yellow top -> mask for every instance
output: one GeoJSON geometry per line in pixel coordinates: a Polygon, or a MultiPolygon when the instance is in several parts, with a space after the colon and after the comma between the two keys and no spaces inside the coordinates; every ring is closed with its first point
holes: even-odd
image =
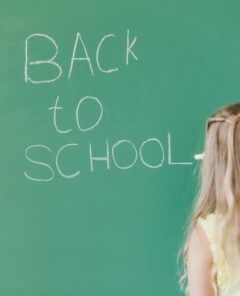
{"type": "Polygon", "coordinates": [[[214,225],[216,217],[214,213],[211,213],[204,218],[200,217],[198,219],[198,223],[202,228],[208,239],[210,244],[210,248],[212,252],[213,258],[213,260],[217,267],[218,271],[217,275],[217,279],[218,295],[225,296],[240,296],[240,275],[238,275],[233,279],[229,279],[228,276],[224,254],[222,250],[219,251],[214,235],[215,225],[214,225]]]}

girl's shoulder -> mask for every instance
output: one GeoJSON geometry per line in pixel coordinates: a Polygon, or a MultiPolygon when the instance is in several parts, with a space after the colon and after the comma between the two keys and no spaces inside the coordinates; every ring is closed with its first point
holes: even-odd
{"type": "Polygon", "coordinates": [[[200,225],[204,232],[209,242],[211,251],[213,256],[213,260],[216,265],[217,265],[218,271],[217,282],[219,287],[224,288],[227,282],[227,273],[224,254],[217,244],[216,239],[216,221],[217,223],[216,217],[217,217],[215,213],[211,213],[204,217],[199,217],[197,220],[197,224],[200,225]]]}
{"type": "Polygon", "coordinates": [[[211,213],[204,217],[202,217],[200,216],[197,220],[197,224],[200,225],[201,228],[205,234],[209,242],[210,248],[211,249],[214,261],[216,262],[217,256],[216,240],[214,236],[215,234],[215,229],[216,215],[213,213],[211,213]]]}

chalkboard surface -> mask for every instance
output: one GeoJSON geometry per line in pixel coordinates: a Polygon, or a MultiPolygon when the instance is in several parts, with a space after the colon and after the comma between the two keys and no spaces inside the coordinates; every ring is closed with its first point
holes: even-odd
{"type": "Polygon", "coordinates": [[[185,222],[196,192],[195,169],[198,163],[193,156],[202,152],[205,119],[222,106],[239,101],[240,93],[240,3],[236,1],[194,1],[190,0],[126,1],[84,1],[15,1],[0,2],[0,95],[1,158],[0,215],[0,294],[6,296],[134,296],[161,296],[183,295],[179,292],[176,262],[177,251],[181,245],[185,222]]]}

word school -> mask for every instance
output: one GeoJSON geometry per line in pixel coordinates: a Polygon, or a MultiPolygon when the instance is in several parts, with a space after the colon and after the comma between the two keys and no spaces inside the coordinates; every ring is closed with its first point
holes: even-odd
{"type": "MultiPolygon", "coordinates": [[[[140,146],[139,151],[136,147],[131,141],[127,139],[123,139],[118,141],[112,145],[111,150],[111,158],[115,166],[119,169],[129,169],[135,165],[137,161],[139,155],[140,160],[143,165],[149,168],[154,169],[162,167],[165,160],[165,152],[162,144],[160,140],[156,138],[149,138],[143,142],[140,146]],[[128,143],[130,148],[134,151],[135,156],[131,163],[127,166],[119,166],[116,155],[116,148],[124,143],[128,143]],[[155,142],[159,145],[159,150],[161,155],[161,159],[159,163],[155,165],[148,163],[144,160],[143,153],[143,149],[145,145],[155,142]]],[[[51,154],[51,149],[45,145],[38,144],[36,145],[31,145],[25,149],[25,156],[28,161],[37,165],[47,167],[51,175],[49,178],[37,178],[32,176],[28,172],[24,171],[24,174],[27,179],[34,181],[53,181],[55,174],[54,170],[49,164],[32,159],[28,154],[30,150],[37,149],[43,149],[48,150],[51,154]]],[[[57,151],[55,160],[56,170],[59,174],[61,176],[66,179],[75,178],[80,174],[80,170],[68,175],[64,173],[64,169],[59,162],[59,158],[61,154],[64,150],[69,148],[74,149],[73,146],[80,146],[76,143],[70,143],[64,145],[57,151]]],[[[101,161],[106,162],[106,166],[109,171],[110,167],[110,153],[109,142],[106,138],[106,154],[103,156],[94,156],[91,142],[89,142],[89,160],[91,172],[95,171],[94,170],[94,161],[101,161]]],[[[192,162],[173,162],[171,154],[171,135],[172,134],[168,133],[168,165],[192,165],[192,162]]]]}

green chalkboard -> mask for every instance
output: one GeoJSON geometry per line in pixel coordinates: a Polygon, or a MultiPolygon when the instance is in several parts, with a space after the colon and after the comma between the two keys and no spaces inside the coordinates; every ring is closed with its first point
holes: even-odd
{"type": "Polygon", "coordinates": [[[236,1],[195,1],[191,0],[125,1],[60,0],[56,1],[8,1],[2,0],[0,4],[0,119],[1,137],[0,154],[1,158],[0,175],[0,294],[6,296],[158,296],[183,295],[178,286],[176,257],[183,239],[184,226],[197,190],[195,174],[198,164],[193,155],[202,153],[205,119],[220,107],[238,101],[240,94],[240,3],[236,1]]]}

